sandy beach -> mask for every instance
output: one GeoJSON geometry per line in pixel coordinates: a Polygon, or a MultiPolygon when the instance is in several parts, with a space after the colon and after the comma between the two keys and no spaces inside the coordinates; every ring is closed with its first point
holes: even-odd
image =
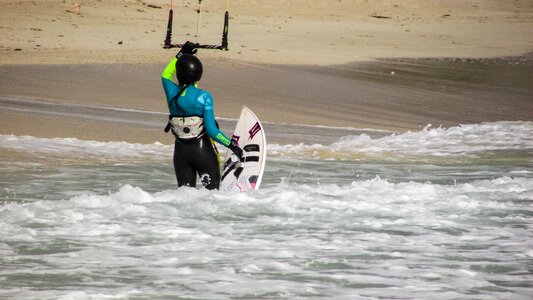
{"type": "MultiPolygon", "coordinates": [[[[427,125],[442,126],[505,120],[531,120],[533,116],[532,60],[533,42],[533,1],[527,1],[396,1],[237,1],[230,1],[230,22],[229,51],[200,50],[199,55],[204,62],[206,71],[201,86],[214,94],[216,116],[235,119],[242,104],[249,106],[266,122],[364,128],[392,131],[419,130],[427,125]]],[[[47,137],[74,137],[99,140],[119,140],[148,143],[156,141],[170,143],[172,138],[161,131],[165,120],[166,105],[161,87],[160,72],[177,51],[162,49],[169,7],[168,1],[79,1],[79,7],[68,1],[0,1],[0,134],[29,135],[47,137]],[[147,118],[158,117],[148,122],[125,122],[125,118],[100,118],[95,108],[100,107],[126,110],[130,109],[147,118]],[[39,103],[70,105],[68,109],[49,105],[39,113],[39,103]]],[[[192,1],[173,1],[174,19],[173,42],[197,41],[219,44],[223,17],[226,7],[225,1],[204,1],[200,35],[196,37],[196,3],[192,1]]]]}

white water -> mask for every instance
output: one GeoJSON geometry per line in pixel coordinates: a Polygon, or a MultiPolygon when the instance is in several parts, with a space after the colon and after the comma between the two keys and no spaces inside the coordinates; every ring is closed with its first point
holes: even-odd
{"type": "Polygon", "coordinates": [[[285,155],[291,155],[299,157],[309,157],[326,158],[330,157],[355,158],[361,157],[369,158],[386,156],[388,160],[395,160],[399,158],[409,158],[418,161],[428,157],[438,158],[443,157],[451,157],[460,158],[464,157],[477,158],[481,155],[501,150],[511,151],[516,150],[533,149],[533,122],[497,122],[495,123],[472,124],[449,128],[433,128],[429,125],[419,132],[409,132],[402,134],[395,134],[380,138],[373,139],[365,134],[345,137],[331,145],[323,145],[319,144],[311,145],[271,145],[269,153],[285,155]]]}
{"type": "MultiPolygon", "coordinates": [[[[419,132],[409,132],[402,134],[395,134],[380,138],[373,139],[365,134],[344,137],[337,142],[330,145],[315,144],[311,145],[298,144],[294,145],[287,145],[269,144],[269,155],[288,157],[308,157],[325,158],[321,154],[328,151],[332,152],[369,155],[376,154],[406,155],[415,157],[432,156],[446,156],[469,155],[473,157],[478,153],[501,150],[516,150],[533,149],[533,122],[497,122],[493,123],[471,124],[448,128],[433,128],[429,125],[419,132]]],[[[26,136],[0,135],[0,147],[5,148],[26,151],[36,154],[40,153],[65,155],[72,154],[81,154],[96,157],[108,156],[115,157],[149,157],[168,156],[173,146],[157,143],[150,145],[132,144],[124,142],[106,142],[84,141],[73,138],[63,139],[59,138],[53,139],[38,138],[26,136]]]]}
{"type": "Polygon", "coordinates": [[[1,160],[0,169],[0,299],[177,299],[380,299],[531,299],[533,282],[533,122],[496,122],[443,129],[437,128],[373,139],[363,135],[346,137],[331,145],[269,145],[270,157],[261,190],[246,194],[232,194],[186,188],[175,189],[170,146],[91,142],[72,139],[46,139],[16,136],[0,136],[0,152],[14,155],[1,160]]]}

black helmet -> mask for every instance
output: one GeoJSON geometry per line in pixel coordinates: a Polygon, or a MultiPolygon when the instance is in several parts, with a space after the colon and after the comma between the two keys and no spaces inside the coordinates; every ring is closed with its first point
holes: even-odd
{"type": "Polygon", "coordinates": [[[203,67],[201,62],[196,56],[189,54],[182,54],[179,58],[176,64],[176,68],[177,72],[176,75],[178,80],[180,84],[191,84],[196,82],[200,80],[202,76],[203,72],[203,67]]]}

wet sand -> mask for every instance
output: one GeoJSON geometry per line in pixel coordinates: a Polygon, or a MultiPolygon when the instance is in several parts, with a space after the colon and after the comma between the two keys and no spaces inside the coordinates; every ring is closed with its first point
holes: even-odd
{"type": "MultiPolygon", "coordinates": [[[[201,86],[211,92],[215,99],[215,110],[217,117],[235,119],[242,105],[250,106],[264,122],[273,123],[317,125],[340,127],[366,128],[398,132],[409,130],[419,130],[428,124],[445,126],[492,121],[533,120],[533,76],[530,71],[533,66],[533,57],[529,56],[492,59],[390,59],[325,67],[254,64],[217,59],[206,59],[206,72],[201,86]]],[[[92,64],[88,65],[0,65],[0,134],[31,135],[49,137],[74,137],[99,140],[119,140],[148,143],[158,141],[169,143],[173,137],[162,132],[166,119],[167,108],[162,89],[160,73],[164,64],[92,64]]],[[[269,140],[284,143],[301,141],[323,143],[354,132],[338,129],[328,138],[313,134],[316,129],[302,126],[290,129],[285,126],[277,126],[269,140]],[[298,140],[293,140],[283,133],[291,130],[302,131],[298,140]],[[304,139],[306,130],[313,137],[304,139]]],[[[231,121],[222,121],[224,131],[231,132],[231,121]]]]}

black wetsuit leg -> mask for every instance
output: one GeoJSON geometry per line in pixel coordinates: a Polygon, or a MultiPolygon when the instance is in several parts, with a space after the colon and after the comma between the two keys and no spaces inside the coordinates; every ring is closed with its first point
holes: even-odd
{"type": "Polygon", "coordinates": [[[196,172],[193,168],[189,161],[186,159],[185,155],[188,151],[186,145],[176,141],[175,146],[173,160],[174,168],[177,181],[178,187],[185,186],[196,187],[196,172]]]}
{"type": "Polygon", "coordinates": [[[218,189],[220,182],[220,172],[218,158],[218,154],[215,147],[207,134],[204,135],[204,136],[192,143],[184,143],[177,141],[175,142],[174,157],[174,167],[178,184],[178,186],[187,186],[196,187],[196,175],[199,174],[203,186],[208,189],[218,189]]]}

